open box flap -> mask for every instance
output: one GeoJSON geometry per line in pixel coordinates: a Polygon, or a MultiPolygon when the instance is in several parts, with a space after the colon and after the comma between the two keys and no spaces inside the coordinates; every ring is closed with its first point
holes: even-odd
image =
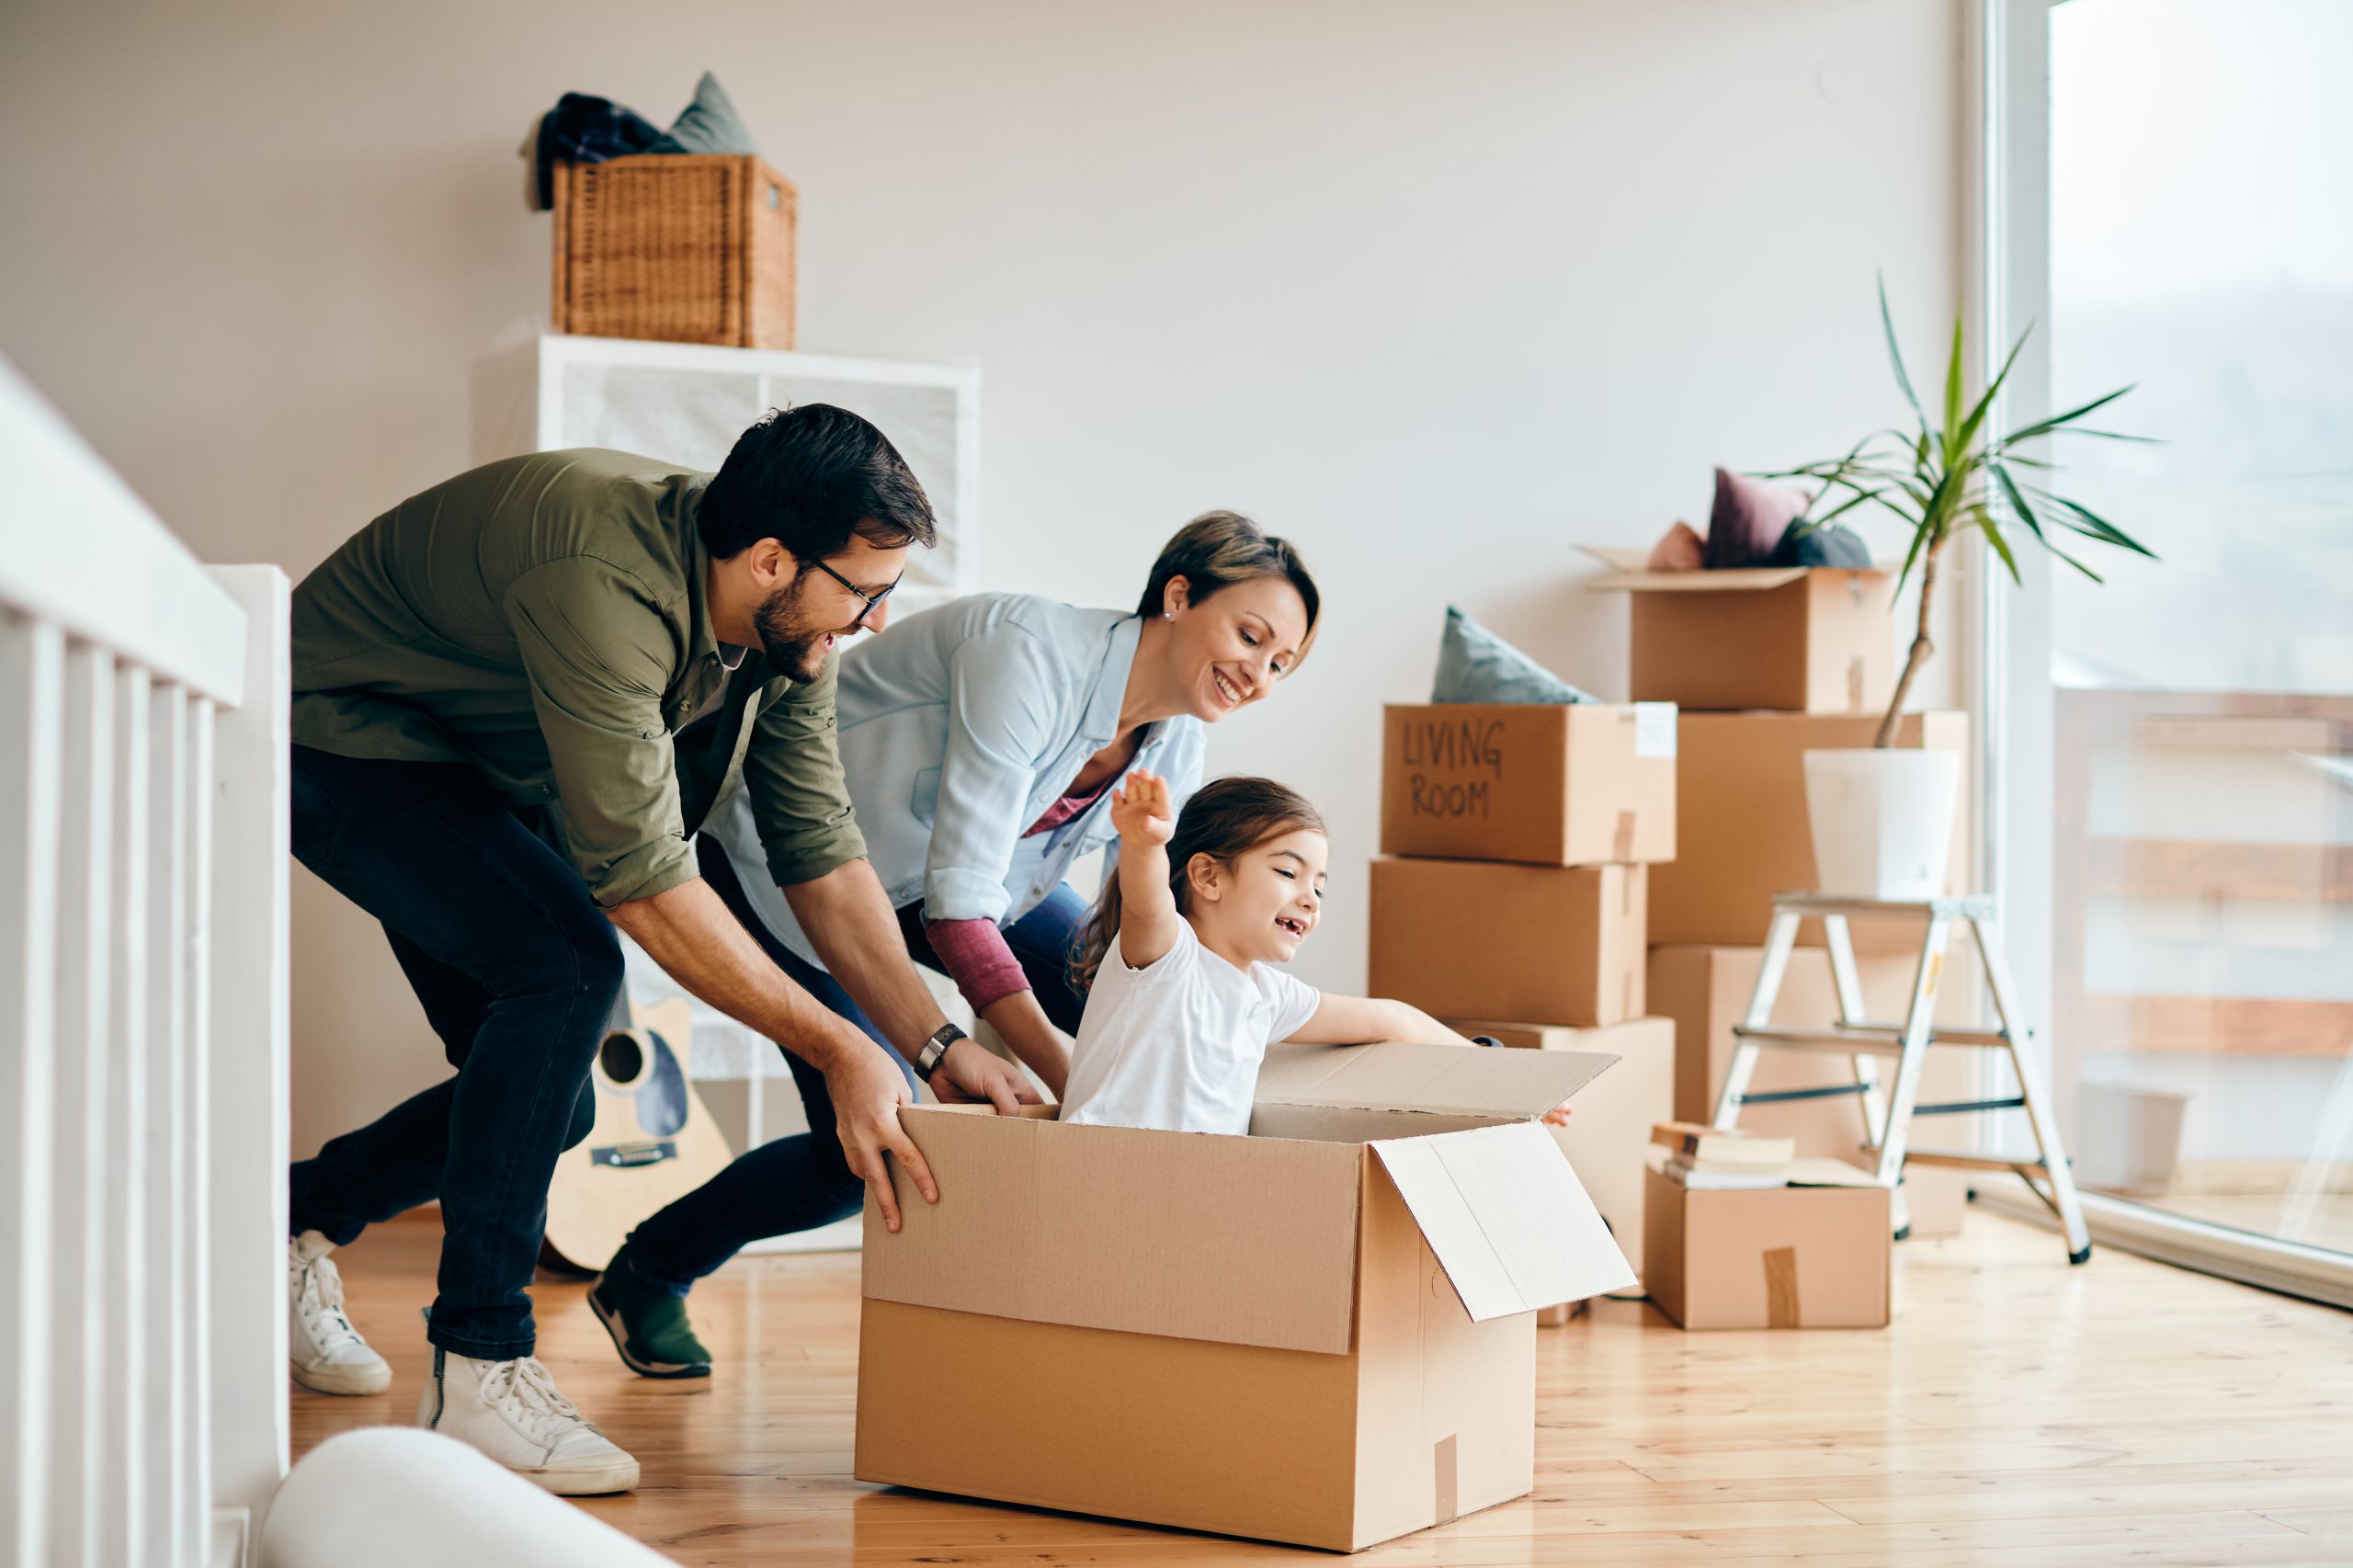
{"type": "Polygon", "coordinates": [[[1559,1106],[1620,1058],[1608,1053],[1502,1050],[1390,1041],[1347,1047],[1278,1045],[1267,1051],[1254,1095],[1256,1103],[1404,1109],[1520,1119],[1540,1117],[1559,1106]]]}
{"type": "Polygon", "coordinates": [[[1636,1277],[1547,1128],[1523,1122],[1370,1144],[1472,1321],[1481,1322],[1630,1288],[1636,1277]]]}
{"type": "Polygon", "coordinates": [[[1352,1346],[1361,1159],[1358,1144],[1216,1136],[1096,1126],[1058,1127],[1045,1115],[1002,1118],[964,1108],[905,1108],[901,1122],[929,1165],[941,1198],[927,1205],[892,1162],[903,1231],[887,1233],[869,1196],[862,1272],[865,1297],[1011,1319],[1342,1355],[1352,1346]]]}
{"type": "Polygon", "coordinates": [[[1799,580],[1812,570],[1837,571],[1870,576],[1884,575],[1894,569],[1891,563],[1878,562],[1869,568],[1830,567],[1760,567],[1674,571],[1647,570],[1648,550],[1579,545],[1583,552],[1611,569],[1586,582],[1587,591],[1761,591],[1799,580]]]}

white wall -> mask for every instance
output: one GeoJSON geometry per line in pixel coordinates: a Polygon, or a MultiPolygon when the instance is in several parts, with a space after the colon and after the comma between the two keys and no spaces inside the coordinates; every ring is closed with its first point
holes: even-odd
{"type": "MultiPolygon", "coordinates": [[[[1958,297],[1961,223],[1959,0],[1543,0],[1540,3],[884,4],[727,0],[174,6],[20,0],[0,17],[1,347],[209,560],[273,559],[299,575],[389,503],[465,465],[468,361],[506,321],[547,308],[547,219],[524,212],[514,144],[563,90],[595,91],[666,120],[706,64],[718,68],[771,161],[801,187],[802,347],[883,356],[973,355],[983,365],[985,569],[992,585],[1124,605],[1162,538],[1200,508],[1236,506],[1302,542],[1324,582],[1331,618],[1296,687],[1218,733],[1212,765],[1282,776],[1323,803],[1336,833],[1330,919],[1300,961],[1306,979],[1336,988],[1363,983],[1365,862],[1373,851],[1377,704],[1426,691],[1441,607],[1458,601],[1584,685],[1623,691],[1624,604],[1576,592],[1576,540],[1645,543],[1677,516],[1703,519],[1711,463],[1756,468],[1826,454],[1895,413],[1870,291],[1883,267],[1918,369],[1958,297]]],[[[295,1142],[303,1149],[438,1074],[438,1056],[370,923],[314,883],[297,878],[295,1142]]]]}

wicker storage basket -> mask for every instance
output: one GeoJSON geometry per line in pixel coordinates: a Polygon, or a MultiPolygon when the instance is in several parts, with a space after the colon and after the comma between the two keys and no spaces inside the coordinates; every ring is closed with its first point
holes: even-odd
{"type": "Polygon", "coordinates": [[[553,187],[553,324],[556,331],[577,335],[790,349],[795,338],[795,187],[755,155],[631,155],[598,164],[557,164],[553,187]]]}

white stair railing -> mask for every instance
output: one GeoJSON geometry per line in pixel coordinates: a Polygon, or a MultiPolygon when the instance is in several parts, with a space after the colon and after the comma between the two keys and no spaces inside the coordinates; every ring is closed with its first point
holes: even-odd
{"type": "Polygon", "coordinates": [[[0,364],[0,1538],[7,1562],[72,1568],[240,1563],[289,1458],[283,1277],[287,1203],[289,588],[277,567],[205,568],[5,360],[0,364]]]}

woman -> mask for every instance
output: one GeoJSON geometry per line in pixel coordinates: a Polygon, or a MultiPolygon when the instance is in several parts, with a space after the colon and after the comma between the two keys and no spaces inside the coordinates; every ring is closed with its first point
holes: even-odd
{"type": "MultiPolygon", "coordinates": [[[[1100,846],[1116,855],[1108,788],[1133,767],[1166,778],[1177,806],[1200,780],[1203,725],[1267,696],[1313,645],[1320,609],[1318,590],[1296,551],[1235,513],[1211,511],[1186,525],[1160,553],[1135,613],[1079,609],[1028,594],[975,595],[913,617],[840,655],[839,748],[858,824],[915,960],[950,976],[974,1010],[1058,1097],[1085,999],[1073,982],[1071,958],[1088,905],[1063,881],[1073,861],[1100,846]]],[[[591,1302],[631,1369],[662,1378],[708,1375],[709,1358],[689,1329],[681,1301],[689,1287],[754,1240],[824,1225],[857,1210],[861,1191],[829,1132],[813,1132],[749,1150],[720,1176],[638,1226],[591,1293],[591,1302]]],[[[702,873],[785,971],[829,1007],[899,1056],[922,1042],[888,1040],[825,971],[764,867],[765,859],[741,791],[715,811],[698,843],[702,873]]],[[[834,1125],[822,1078],[789,1056],[813,1130],[834,1125]]]]}

